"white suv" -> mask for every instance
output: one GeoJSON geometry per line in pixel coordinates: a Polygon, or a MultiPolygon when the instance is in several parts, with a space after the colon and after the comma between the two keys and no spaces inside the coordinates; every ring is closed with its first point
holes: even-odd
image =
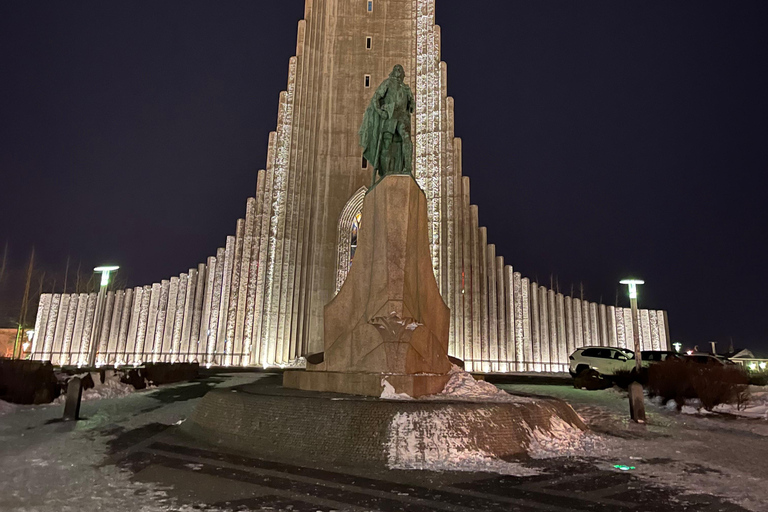
{"type": "Polygon", "coordinates": [[[588,369],[592,369],[603,375],[613,375],[619,371],[632,371],[635,367],[634,352],[630,350],[612,347],[583,347],[578,349],[569,356],[569,372],[574,377],[583,371],[588,369]]]}

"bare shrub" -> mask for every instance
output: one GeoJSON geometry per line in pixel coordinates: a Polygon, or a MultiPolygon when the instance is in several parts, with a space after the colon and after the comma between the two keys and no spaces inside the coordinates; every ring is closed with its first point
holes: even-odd
{"type": "Polygon", "coordinates": [[[652,364],[648,370],[648,388],[650,396],[659,396],[665,404],[670,400],[675,400],[680,411],[686,399],[697,397],[691,382],[690,373],[693,371],[692,364],[678,359],[668,359],[660,363],[652,364]]]}
{"type": "Polygon", "coordinates": [[[744,393],[748,392],[749,379],[745,372],[739,367],[719,364],[714,362],[704,365],[689,363],[692,370],[689,374],[694,392],[706,410],[711,411],[716,405],[725,404],[740,403],[744,393]]]}

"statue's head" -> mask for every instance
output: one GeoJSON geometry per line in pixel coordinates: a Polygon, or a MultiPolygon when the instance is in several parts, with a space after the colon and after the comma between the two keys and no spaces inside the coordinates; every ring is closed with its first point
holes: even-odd
{"type": "Polygon", "coordinates": [[[395,78],[399,81],[401,82],[404,80],[405,76],[405,72],[403,66],[399,64],[395,65],[390,75],[391,78],[395,78]]]}

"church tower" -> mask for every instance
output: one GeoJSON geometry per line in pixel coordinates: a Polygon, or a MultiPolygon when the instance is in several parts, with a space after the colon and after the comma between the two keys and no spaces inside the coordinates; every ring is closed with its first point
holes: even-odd
{"type": "MultiPolygon", "coordinates": [[[[96,294],[43,294],[38,312],[32,357],[60,364],[86,364],[93,355],[99,365],[122,365],[156,361],[196,361],[208,365],[269,366],[289,364],[304,355],[322,351],[324,306],[342,286],[353,259],[364,196],[373,174],[362,157],[358,133],[363,114],[375,90],[396,64],[402,64],[416,100],[413,125],[415,179],[426,194],[432,264],[441,295],[451,310],[449,354],[464,360],[468,370],[481,371],[567,371],[568,354],[584,345],[632,346],[632,324],[628,309],[596,304],[547,289],[515,272],[496,251],[485,228],[478,225],[478,208],[470,203],[469,178],[462,175],[460,139],[454,137],[453,100],[447,96],[447,69],[440,56],[440,29],[435,24],[435,0],[306,0],[304,19],[299,21],[295,56],[289,59],[287,89],[280,95],[276,131],[270,134],[266,169],[259,171],[255,196],[247,201],[244,219],[237,221],[235,232],[205,263],[160,283],[107,293],[100,301],[96,294]]],[[[665,311],[640,311],[640,334],[644,349],[665,349],[670,345],[665,311]]]]}

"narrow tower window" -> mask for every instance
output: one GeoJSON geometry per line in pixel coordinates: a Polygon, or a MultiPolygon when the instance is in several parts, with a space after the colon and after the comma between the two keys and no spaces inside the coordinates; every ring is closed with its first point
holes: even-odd
{"type": "Polygon", "coordinates": [[[370,12],[368,13],[373,12],[373,0],[368,0],[367,3],[367,11],[370,12]]]}
{"type": "Polygon", "coordinates": [[[372,37],[367,37],[366,40],[366,48],[370,50],[372,47],[372,37]]]}
{"type": "Polygon", "coordinates": [[[368,162],[364,155],[362,158],[362,169],[367,169],[368,167],[368,162]]]}
{"type": "Polygon", "coordinates": [[[371,76],[369,75],[365,75],[364,82],[366,88],[369,88],[370,86],[370,82],[371,76]]]}

